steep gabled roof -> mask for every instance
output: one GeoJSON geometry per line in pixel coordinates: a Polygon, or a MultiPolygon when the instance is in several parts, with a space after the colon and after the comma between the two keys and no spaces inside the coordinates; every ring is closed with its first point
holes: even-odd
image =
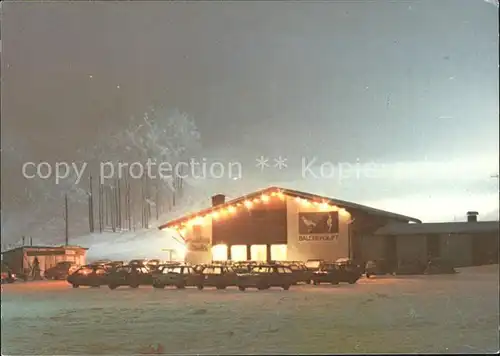
{"type": "Polygon", "coordinates": [[[294,190],[272,186],[267,188],[257,191],[251,193],[226,202],[215,207],[211,207],[192,213],[188,214],[176,219],[170,221],[158,227],[159,229],[163,229],[178,225],[183,223],[198,216],[203,216],[213,212],[215,210],[223,208],[249,200],[255,199],[263,194],[268,194],[274,192],[280,192],[286,196],[297,197],[304,199],[333,204],[339,207],[356,210],[361,210],[373,215],[383,216],[388,217],[408,223],[409,222],[421,223],[421,221],[415,218],[386,211],[346,201],[331,198],[294,190]]]}
{"type": "Polygon", "coordinates": [[[490,233],[499,232],[499,221],[479,221],[477,222],[454,222],[432,223],[413,224],[391,223],[378,229],[375,233],[375,235],[407,235],[430,234],[461,234],[484,233],[490,233]]]}

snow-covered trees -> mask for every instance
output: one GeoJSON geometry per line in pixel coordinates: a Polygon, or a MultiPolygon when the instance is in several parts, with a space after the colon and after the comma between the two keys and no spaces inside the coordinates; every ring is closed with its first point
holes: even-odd
{"type": "MultiPolygon", "coordinates": [[[[50,236],[64,236],[64,195],[68,195],[69,204],[76,209],[74,215],[78,214],[78,206],[87,203],[87,193],[82,185],[76,184],[77,177],[74,171],[68,177],[56,184],[53,179],[43,179],[35,177],[29,179],[23,176],[22,168],[25,163],[34,161],[29,149],[25,144],[23,140],[12,134],[2,136],[2,175],[1,179],[2,191],[1,230],[3,242],[8,245],[20,241],[22,235],[31,236],[45,235],[50,236]]],[[[73,228],[78,229],[78,221],[74,221],[73,228]]]]}
{"type": "Polygon", "coordinates": [[[23,140],[9,135],[2,135],[2,193],[7,189],[9,194],[2,194],[2,237],[11,236],[13,241],[24,235],[33,236],[36,242],[38,236],[58,238],[62,241],[64,236],[64,195],[68,195],[69,207],[70,236],[88,231],[89,222],[87,217],[93,216],[95,221],[93,225],[95,231],[129,229],[151,226],[151,219],[177,205],[187,187],[184,181],[173,173],[163,179],[153,179],[145,173],[142,178],[131,177],[127,168],[118,173],[118,163],[131,164],[135,162],[146,165],[148,159],[153,162],[167,162],[173,166],[182,161],[186,161],[200,152],[200,136],[193,119],[178,110],[169,110],[162,108],[152,108],[143,115],[129,120],[112,132],[101,132],[95,140],[75,153],[73,162],[80,167],[85,163],[87,164],[83,177],[77,185],[75,171],[57,184],[51,179],[26,179],[22,177],[22,164],[32,160],[29,146],[23,147],[23,140]],[[100,182],[100,164],[106,162],[112,163],[115,168],[114,175],[100,182]],[[92,216],[88,207],[92,200],[92,216]],[[93,185],[88,183],[91,175],[93,185]]]}
{"type": "Polygon", "coordinates": [[[149,227],[152,214],[157,217],[177,204],[186,188],[186,182],[182,179],[183,171],[174,169],[169,174],[159,177],[157,169],[159,164],[163,162],[167,163],[172,167],[177,166],[179,162],[186,162],[200,151],[200,136],[193,119],[178,110],[169,111],[163,108],[151,108],[140,118],[132,118],[123,129],[100,138],[99,143],[86,153],[87,161],[92,160],[96,178],[98,197],[97,209],[98,221],[109,227],[114,231],[118,229],[130,229],[134,227],[149,227]],[[100,176],[102,164],[114,166],[113,178],[100,176]],[[143,167],[142,175],[133,169],[133,165],[143,167]],[[148,162],[152,163],[150,171],[144,169],[148,162]]]}

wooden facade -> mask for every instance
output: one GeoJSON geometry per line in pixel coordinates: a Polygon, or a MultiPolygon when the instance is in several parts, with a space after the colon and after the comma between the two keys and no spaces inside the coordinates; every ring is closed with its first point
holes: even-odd
{"type": "Polygon", "coordinates": [[[247,245],[247,259],[251,259],[250,245],[266,245],[268,259],[271,259],[270,253],[271,249],[271,245],[287,244],[287,216],[286,201],[276,200],[267,204],[261,205],[247,211],[244,211],[228,219],[222,219],[212,222],[212,245],[228,245],[228,259],[231,259],[231,247],[234,245],[247,245]]]}
{"type": "MultiPolygon", "coordinates": [[[[232,246],[238,258],[267,255],[267,260],[274,259],[272,251],[285,250],[286,258],[294,260],[304,260],[317,258],[330,259],[349,257],[362,261],[369,257],[364,246],[368,236],[373,236],[376,230],[391,222],[409,223],[410,221],[420,223],[417,219],[372,208],[353,203],[297,191],[275,187],[271,187],[226,202],[223,195],[219,194],[212,198],[212,207],[184,216],[161,225],[158,229],[171,228],[181,231],[188,247],[186,258],[190,263],[209,263],[216,255],[223,259],[232,259],[232,246]],[[317,225],[328,224],[327,219],[330,223],[336,221],[336,230],[303,232],[304,223],[317,225]],[[251,254],[251,249],[255,247],[267,252],[251,254]],[[203,249],[198,247],[203,241],[207,242],[203,249]],[[233,208],[233,213],[227,214],[228,208],[233,208]],[[246,204],[250,205],[248,209],[242,206],[246,204]],[[339,210],[327,210],[333,207],[339,210]]],[[[395,247],[388,239],[382,243],[381,249],[396,259],[395,247]]],[[[276,256],[282,253],[275,252],[276,256]]]]}

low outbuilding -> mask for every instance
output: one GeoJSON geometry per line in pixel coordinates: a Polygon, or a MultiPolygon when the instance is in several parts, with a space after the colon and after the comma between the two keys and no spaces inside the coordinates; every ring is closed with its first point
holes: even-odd
{"type": "Polygon", "coordinates": [[[7,264],[12,271],[17,274],[21,274],[27,271],[32,271],[34,265],[35,259],[37,259],[42,277],[45,270],[54,266],[59,262],[66,261],[72,262],[79,265],[85,264],[86,258],[86,253],[88,249],[78,246],[66,246],[21,246],[2,252],[2,263],[7,264]]]}

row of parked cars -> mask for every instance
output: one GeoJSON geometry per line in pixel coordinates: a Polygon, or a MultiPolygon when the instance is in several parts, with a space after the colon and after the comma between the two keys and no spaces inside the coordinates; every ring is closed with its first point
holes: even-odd
{"type": "MultiPolygon", "coordinates": [[[[396,269],[384,260],[370,261],[362,265],[356,265],[352,260],[346,258],[331,262],[320,260],[309,260],[305,263],[298,261],[284,261],[271,263],[267,266],[255,261],[233,262],[215,262],[211,265],[184,265],[185,269],[168,270],[167,267],[178,268],[180,263],[166,263],[157,259],[136,259],[128,262],[104,260],[85,266],[80,266],[68,261],[60,262],[43,272],[44,279],[63,280],[78,271],[72,278],[100,281],[97,285],[108,284],[103,282],[119,267],[122,275],[128,270],[131,274],[137,271],[147,276],[140,278],[157,287],[162,287],[163,273],[159,276],[159,272],[170,272],[169,276],[178,274],[190,276],[190,273],[183,273],[191,268],[197,274],[204,274],[206,282],[195,284],[201,288],[213,282],[208,281],[221,277],[212,277],[220,274],[232,278],[232,282],[213,285],[221,288],[230,285],[235,285],[234,280],[239,281],[243,288],[245,279],[255,279],[255,275],[266,275],[265,270],[269,274],[270,269],[279,265],[287,268],[278,270],[284,275],[289,275],[291,269],[293,284],[302,283],[310,284],[331,283],[335,284],[342,282],[355,283],[363,272],[368,279],[375,275],[392,274],[400,275],[456,273],[452,265],[445,260],[434,258],[429,259],[428,263],[424,264],[413,261],[400,261],[396,269]],[[138,271],[137,267],[145,268],[138,271]],[[156,277],[157,283],[153,283],[156,277]]],[[[17,275],[2,261],[2,283],[12,283],[18,279],[27,280],[27,276],[17,275]]],[[[195,280],[200,277],[196,275],[189,280],[195,280]]],[[[89,284],[77,282],[76,286],[89,284]]],[[[116,285],[110,284],[111,288],[116,285]]]]}
{"type": "Polygon", "coordinates": [[[173,262],[160,263],[143,260],[134,260],[122,265],[119,261],[102,261],[81,267],[67,277],[67,281],[75,288],[82,286],[90,286],[97,287],[105,284],[111,289],[115,289],[121,286],[136,288],[142,285],[150,285],[157,289],[162,289],[168,286],[172,286],[181,289],[188,287],[195,287],[201,290],[207,287],[214,287],[219,290],[234,286],[243,291],[249,288],[255,288],[262,290],[277,287],[287,290],[292,286],[300,283],[313,284],[319,284],[323,283],[338,284],[342,282],[353,284],[362,276],[363,269],[348,259],[343,259],[333,262],[318,260],[311,260],[306,263],[295,261],[258,262],[254,261],[236,262],[214,262],[210,264],[193,265],[173,262]]]}

